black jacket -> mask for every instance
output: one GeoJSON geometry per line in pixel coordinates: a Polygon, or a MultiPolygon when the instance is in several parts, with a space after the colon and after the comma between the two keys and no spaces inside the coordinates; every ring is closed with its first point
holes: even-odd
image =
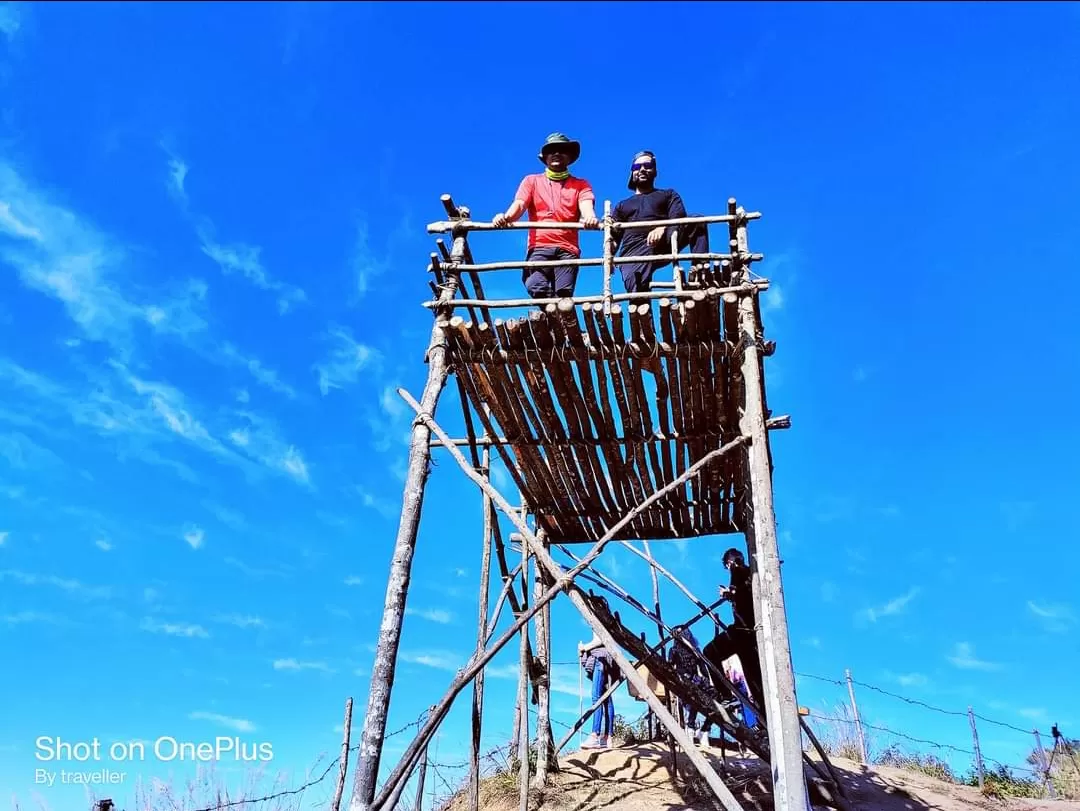
{"type": "MultiPolygon", "coordinates": [[[[632,222],[682,218],[687,216],[684,204],[679,194],[674,189],[655,189],[650,192],[631,196],[617,203],[612,210],[612,219],[616,222],[632,222]]],[[[630,246],[639,245],[646,242],[648,231],[644,229],[616,231],[616,255],[626,255],[630,246]]],[[[665,232],[662,253],[669,253],[671,236],[677,226],[668,226],[665,232]]],[[[633,255],[640,255],[643,251],[636,251],[633,255]]]]}

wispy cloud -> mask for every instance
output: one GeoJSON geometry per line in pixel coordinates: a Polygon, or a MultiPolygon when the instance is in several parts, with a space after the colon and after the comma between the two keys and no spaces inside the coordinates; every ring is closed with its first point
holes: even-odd
{"type": "Polygon", "coordinates": [[[0,4],[0,34],[3,34],[10,42],[14,39],[21,27],[21,14],[20,5],[15,2],[4,2],[0,4]]]}
{"type": "Polygon", "coordinates": [[[441,609],[431,609],[407,607],[405,613],[408,616],[415,616],[437,624],[449,624],[453,622],[454,617],[452,613],[441,609]]]}
{"type": "Polygon", "coordinates": [[[243,353],[232,344],[227,342],[221,346],[222,357],[234,364],[245,368],[259,384],[270,390],[283,395],[294,400],[298,395],[294,388],[280,379],[276,371],[267,367],[257,358],[243,353]]]}
{"type": "Polygon", "coordinates": [[[32,624],[41,624],[60,625],[69,623],[66,619],[57,615],[45,612],[31,611],[26,610],[14,613],[0,615],[0,624],[11,626],[11,625],[32,624]]]}
{"type": "Polygon", "coordinates": [[[99,549],[104,552],[108,552],[113,549],[113,545],[108,541],[104,539],[99,539],[95,541],[95,546],[99,549]]]}
{"type": "Polygon", "coordinates": [[[204,545],[204,541],[205,535],[204,530],[196,526],[191,526],[184,531],[183,535],[183,539],[191,548],[196,550],[200,548],[204,545]]]}
{"type": "Polygon", "coordinates": [[[241,629],[256,628],[263,629],[267,627],[267,623],[260,617],[234,614],[215,616],[215,621],[225,624],[231,625],[241,629]]]}
{"type": "Polygon", "coordinates": [[[883,617],[897,615],[903,612],[914,598],[919,594],[920,589],[917,587],[913,587],[905,594],[899,597],[894,598],[879,608],[869,608],[863,609],[859,615],[870,622],[874,622],[883,617]]]}
{"type": "Polygon", "coordinates": [[[216,713],[200,711],[193,712],[188,716],[190,720],[203,720],[211,722],[239,732],[252,732],[256,730],[256,726],[249,720],[227,716],[216,713]]]}
{"type": "Polygon", "coordinates": [[[1061,604],[1038,603],[1033,601],[1028,601],[1027,606],[1030,612],[1042,622],[1047,631],[1055,633],[1066,633],[1076,621],[1075,615],[1069,606],[1061,604]]]}
{"type": "Polygon", "coordinates": [[[773,312],[782,310],[785,304],[785,298],[783,290],[780,285],[774,281],[770,281],[769,289],[762,294],[762,307],[765,312],[773,312]]]}
{"type": "Polygon", "coordinates": [[[959,669],[989,671],[1002,669],[1000,664],[978,659],[975,655],[973,646],[965,641],[956,644],[952,654],[947,657],[948,661],[959,669]]]}
{"type": "Polygon", "coordinates": [[[909,673],[905,674],[896,674],[891,676],[900,686],[907,687],[919,687],[926,686],[929,682],[928,678],[922,674],[918,673],[909,673]]]}
{"type": "Polygon", "coordinates": [[[312,662],[304,661],[300,661],[294,658],[278,659],[273,661],[273,669],[279,671],[294,671],[313,670],[326,672],[330,670],[329,666],[324,662],[318,661],[312,662]]]}
{"type": "Polygon", "coordinates": [[[374,510],[385,518],[393,518],[399,515],[398,507],[393,503],[375,495],[361,486],[357,486],[355,489],[364,507],[374,510]]]}
{"type": "Polygon", "coordinates": [[[9,531],[2,531],[0,534],[0,546],[3,546],[9,536],[9,531]]]}
{"type": "Polygon", "coordinates": [[[364,581],[361,577],[353,575],[345,578],[344,583],[347,586],[358,586],[362,585],[364,581]]]}
{"type": "Polygon", "coordinates": [[[8,569],[10,570],[0,570],[0,580],[8,579],[29,586],[48,586],[60,589],[73,595],[81,597],[101,599],[110,597],[111,589],[106,586],[89,586],[77,580],[50,575],[41,575],[8,569]]]}
{"type": "Polygon", "coordinates": [[[160,622],[147,618],[142,621],[140,628],[147,632],[187,638],[206,638],[210,636],[207,630],[200,625],[187,623],[180,623],[160,622]]]}
{"type": "Polygon", "coordinates": [[[427,651],[404,651],[400,653],[401,659],[406,662],[445,671],[456,672],[462,666],[463,658],[451,652],[435,650],[427,651]]]}
{"type": "Polygon", "coordinates": [[[348,328],[339,326],[332,326],[325,338],[334,345],[325,360],[314,367],[317,372],[320,391],[325,397],[332,388],[341,389],[356,382],[362,370],[377,362],[380,358],[379,353],[372,348],[357,342],[348,328]]]}
{"type": "Polygon", "coordinates": [[[9,237],[0,246],[0,257],[15,269],[24,286],[57,300],[88,339],[107,343],[122,352],[129,352],[140,328],[163,333],[189,333],[205,327],[205,322],[194,315],[200,300],[198,284],[171,297],[163,296],[157,299],[136,296],[130,278],[132,258],[124,247],[71,210],[50,200],[47,194],[32,187],[14,167],[0,162],[0,232],[9,237]]]}
{"type": "Polygon", "coordinates": [[[278,310],[280,314],[287,314],[295,304],[304,302],[307,298],[305,293],[301,288],[281,282],[271,277],[261,262],[261,248],[243,243],[224,244],[216,240],[213,234],[213,226],[208,220],[204,220],[197,230],[203,253],[216,262],[226,276],[240,274],[258,288],[278,294],[278,310]]]}

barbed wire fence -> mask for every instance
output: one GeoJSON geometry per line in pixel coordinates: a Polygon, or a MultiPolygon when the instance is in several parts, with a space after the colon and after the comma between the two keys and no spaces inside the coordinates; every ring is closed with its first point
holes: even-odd
{"type": "Polygon", "coordinates": [[[978,713],[970,705],[964,710],[945,708],[855,679],[847,669],[843,679],[798,672],[795,676],[843,688],[842,696],[836,703],[833,715],[810,709],[809,720],[816,726],[820,738],[831,743],[835,754],[867,764],[909,766],[915,763],[923,770],[957,782],[975,781],[981,790],[993,779],[1024,782],[1041,788],[1042,796],[1055,798],[1055,759],[1069,757],[1080,778],[1080,762],[1073,747],[1055,723],[1048,734],[1036,727],[1026,728],[978,713]],[[867,691],[944,716],[966,719],[971,742],[970,748],[914,735],[876,723],[869,723],[861,717],[856,688],[867,691]],[[1015,743],[1028,752],[1024,763],[1008,763],[986,755],[980,743],[979,722],[1026,737],[1025,744],[1015,743]],[[970,776],[956,774],[946,760],[931,753],[910,751],[905,755],[899,741],[942,752],[971,758],[970,776]],[[894,739],[888,746],[875,748],[868,743],[869,733],[879,733],[894,739]],[[1054,741],[1049,755],[1043,745],[1044,736],[1054,741]],[[831,729],[821,727],[832,724],[831,729]]]}
{"type": "MultiPolygon", "coordinates": [[[[1049,734],[1035,727],[1029,729],[975,712],[970,706],[965,710],[944,708],[855,679],[847,669],[843,679],[799,672],[795,676],[840,688],[844,691],[832,714],[809,710],[809,719],[823,743],[837,755],[867,764],[909,767],[914,763],[925,772],[954,781],[976,780],[981,789],[994,777],[1020,780],[1041,788],[1043,796],[1056,798],[1055,767],[1075,769],[1069,791],[1080,791],[1080,760],[1074,744],[1053,724],[1049,734]],[[972,742],[969,748],[914,735],[861,718],[856,688],[941,715],[967,719],[972,742]],[[1007,763],[984,754],[980,745],[978,722],[1026,737],[1028,756],[1023,764],[1007,763]],[[895,741],[971,758],[972,777],[957,775],[944,759],[918,752],[902,753],[895,741]],[[873,746],[867,733],[879,733],[895,740],[886,747],[873,746]],[[1044,749],[1043,740],[1047,736],[1054,743],[1049,753],[1044,749]]],[[[299,797],[341,772],[341,760],[360,749],[358,742],[328,763],[322,773],[294,788],[272,791],[262,796],[222,801],[190,811],[224,811],[235,808],[252,809],[266,808],[265,803],[299,797]]],[[[463,790],[470,761],[439,761],[437,748],[430,759],[425,750],[421,772],[430,771],[433,776],[428,809],[441,809],[463,790]]],[[[513,746],[506,734],[507,743],[493,747],[479,756],[481,778],[514,771],[510,758],[513,746]]],[[[414,790],[402,790],[397,806],[401,808],[423,808],[424,780],[421,775],[414,790]]],[[[429,708],[412,721],[384,735],[384,743],[421,726],[428,718],[429,708]]],[[[110,799],[95,801],[93,811],[119,811],[110,799]]],[[[554,718],[553,722],[568,730],[572,726],[554,718]]]]}

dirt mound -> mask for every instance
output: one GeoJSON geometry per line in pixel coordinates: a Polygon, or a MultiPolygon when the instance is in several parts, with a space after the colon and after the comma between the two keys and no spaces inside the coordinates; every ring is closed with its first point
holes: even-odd
{"type": "MultiPolygon", "coordinates": [[[[705,785],[684,755],[679,757],[680,769],[690,780],[671,781],[668,750],[655,743],[604,750],[584,750],[560,758],[560,772],[552,775],[549,788],[530,797],[529,808],[550,811],[707,811],[714,806],[700,795],[705,785]]],[[[924,774],[888,767],[866,767],[840,758],[833,762],[854,811],[968,811],[972,809],[991,809],[995,811],[1080,811],[1079,802],[1019,799],[998,800],[985,797],[976,788],[945,783],[924,774]]],[[[772,811],[768,766],[755,758],[728,757],[722,762],[719,748],[701,750],[720,772],[730,789],[747,811],[772,811]]],[[[506,775],[485,780],[481,794],[482,811],[517,811],[518,793],[514,776],[506,775]]],[[[447,811],[461,811],[467,807],[466,797],[460,796],[447,806],[447,811]]]]}

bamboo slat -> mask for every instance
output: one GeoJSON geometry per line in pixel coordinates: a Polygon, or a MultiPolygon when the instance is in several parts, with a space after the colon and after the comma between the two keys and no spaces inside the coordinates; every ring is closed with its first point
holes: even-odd
{"type": "MultiPolygon", "coordinates": [[[[454,316],[447,331],[449,354],[472,408],[489,435],[504,438],[496,447],[519,489],[554,543],[593,542],[633,508],[735,435],[737,416],[731,340],[738,337],[727,315],[726,289],[694,289],[683,297],[612,305],[608,313],[601,302],[581,303],[568,299],[536,308],[524,318],[475,323],[454,316]]],[[[619,536],[625,539],[663,539],[735,532],[732,492],[743,493],[741,454],[735,453],[730,463],[707,466],[628,522],[619,536]]]]}

